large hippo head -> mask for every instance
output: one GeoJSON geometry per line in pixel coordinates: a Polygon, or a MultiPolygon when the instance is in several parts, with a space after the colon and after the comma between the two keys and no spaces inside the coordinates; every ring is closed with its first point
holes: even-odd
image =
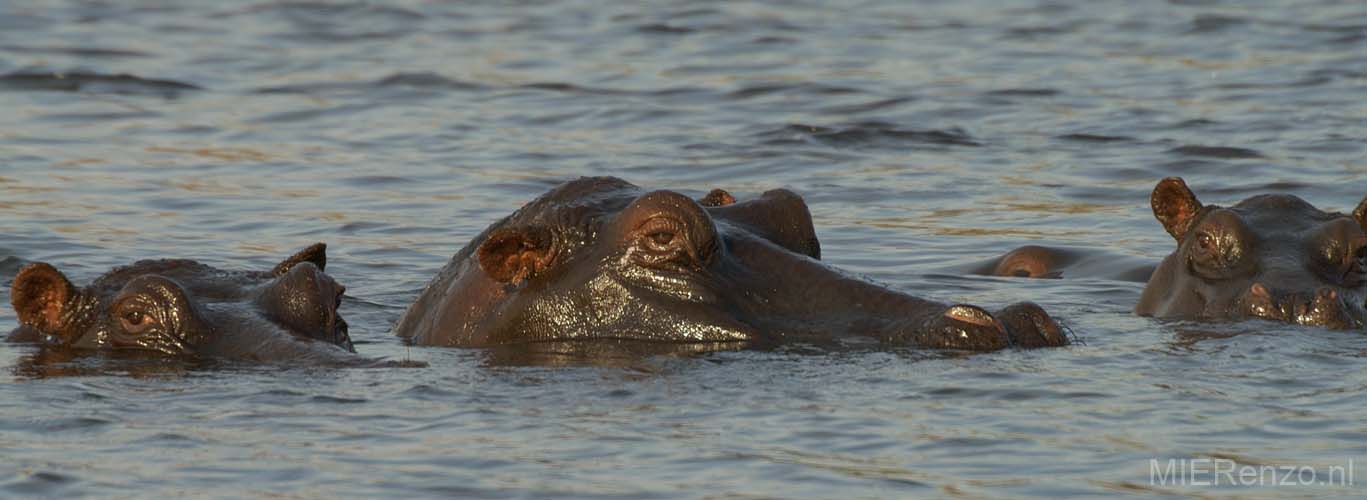
{"type": "Polygon", "coordinates": [[[768,191],[754,200],[740,201],[717,189],[698,201],[673,191],[645,191],[617,178],[583,178],[560,185],[484,231],[450,261],[399,321],[394,333],[413,342],[428,345],[471,346],[606,339],[682,343],[770,343],[788,340],[816,341],[844,335],[861,335],[887,342],[919,346],[986,350],[1013,346],[1061,345],[1067,341],[1056,323],[1035,304],[1018,304],[993,314],[974,306],[941,304],[893,291],[822,265],[810,214],[801,197],[788,190],[768,191]]]}
{"type": "Polygon", "coordinates": [[[77,288],[59,271],[47,263],[31,263],[20,270],[13,281],[11,299],[21,325],[10,335],[12,340],[83,349],[124,350],[257,361],[308,358],[326,360],[350,358],[354,351],[345,322],[336,311],[345,288],[322,271],[326,263],[325,246],[320,242],[292,256],[267,272],[229,272],[189,260],[146,260],[112,270],[85,287],[77,288]]]}
{"type": "Polygon", "coordinates": [[[1146,286],[1135,312],[1159,317],[1216,319],[1252,317],[1342,329],[1363,327],[1367,285],[1367,198],[1362,201],[1351,215],[1324,212],[1296,196],[1280,194],[1255,195],[1230,207],[1201,204],[1180,177],[1163,179],[1153,191],[1151,202],[1155,217],[1176,240],[1179,247],[1159,265],[1146,286]]]}

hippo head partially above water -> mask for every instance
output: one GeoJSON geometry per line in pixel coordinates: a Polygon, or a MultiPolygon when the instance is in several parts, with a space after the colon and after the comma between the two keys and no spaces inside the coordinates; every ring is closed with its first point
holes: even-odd
{"type": "Polygon", "coordinates": [[[355,359],[346,323],[337,312],[344,288],[322,271],[326,264],[325,247],[321,242],[297,253],[267,272],[238,272],[221,270],[189,260],[148,260],[112,270],[82,289],[76,287],[50,264],[36,263],[25,266],[13,279],[11,301],[21,323],[9,339],[81,349],[152,352],[175,356],[196,356],[248,361],[311,360],[326,362],[355,359]]]}
{"type": "Polygon", "coordinates": [[[1324,212],[1295,196],[1282,194],[1257,195],[1229,207],[1201,204],[1180,178],[1166,178],[1156,185],[1150,201],[1156,218],[1179,245],[1154,271],[1136,308],[1137,314],[1170,318],[1231,319],[1250,317],[1342,329],[1362,328],[1367,289],[1367,198],[1362,201],[1351,215],[1324,212]]]}
{"type": "Polygon", "coordinates": [[[948,305],[921,299],[857,279],[822,264],[811,218],[802,198],[787,190],[768,191],[756,199],[738,202],[729,194],[717,189],[698,201],[673,191],[645,191],[617,178],[583,178],[560,185],[484,231],[453,257],[399,321],[394,333],[414,343],[427,345],[478,346],[593,340],[760,345],[788,341],[820,341],[848,335],[866,336],[888,343],[926,347],[983,350],[1060,345],[1068,342],[1057,324],[1038,305],[1018,303],[994,314],[970,305],[948,305]]]}

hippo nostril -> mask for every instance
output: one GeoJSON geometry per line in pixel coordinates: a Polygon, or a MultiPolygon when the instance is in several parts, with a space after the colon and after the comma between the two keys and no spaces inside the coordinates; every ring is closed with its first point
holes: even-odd
{"type": "Polygon", "coordinates": [[[1255,317],[1270,318],[1268,319],[1279,317],[1283,315],[1280,309],[1274,301],[1272,294],[1264,285],[1258,282],[1254,282],[1249,288],[1244,298],[1244,304],[1248,313],[1255,317]]]}
{"type": "Polygon", "coordinates": [[[1316,291],[1314,296],[1311,300],[1308,309],[1310,314],[1338,314],[1344,311],[1344,304],[1339,298],[1338,292],[1332,288],[1326,287],[1321,287],[1316,291]]]}
{"type": "Polygon", "coordinates": [[[980,308],[966,305],[957,305],[949,307],[944,313],[944,316],[951,319],[985,327],[994,326],[996,322],[988,312],[980,308]]]}

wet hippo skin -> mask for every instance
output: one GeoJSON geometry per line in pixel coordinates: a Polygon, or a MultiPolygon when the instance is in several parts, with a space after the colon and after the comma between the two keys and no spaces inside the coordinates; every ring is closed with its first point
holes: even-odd
{"type": "MultiPolygon", "coordinates": [[[[1177,248],[1152,271],[1135,310],[1137,314],[1162,318],[1215,319],[1257,318],[1340,329],[1363,328],[1367,298],[1367,197],[1349,214],[1325,212],[1294,195],[1268,194],[1253,196],[1229,207],[1202,204],[1181,178],[1165,178],[1154,188],[1150,202],[1156,218],[1177,243],[1177,248]]],[[[1082,276],[1095,275],[1098,271],[1074,268],[1075,260],[1063,250],[1027,245],[979,267],[985,274],[1030,277],[1082,276]]],[[[1126,269],[1125,263],[1116,263],[1109,272],[1126,269]]],[[[1134,268],[1133,272],[1142,274],[1144,268],[1134,268]]]]}
{"type": "Polygon", "coordinates": [[[788,190],[771,190],[754,199],[740,201],[718,189],[698,201],[672,191],[646,191],[618,178],[583,178],[562,184],[486,229],[450,260],[398,322],[394,333],[417,345],[486,346],[592,340],[761,345],[859,336],[898,345],[979,350],[1063,345],[1068,342],[1055,321],[1034,303],[1014,304],[993,314],[976,306],[933,302],[879,286],[823,265],[809,210],[800,196],[788,190]]]}
{"type": "Polygon", "coordinates": [[[13,279],[11,300],[21,325],[10,334],[9,340],[85,350],[149,352],[172,356],[190,356],[247,361],[334,362],[350,363],[357,361],[346,324],[337,310],[345,288],[322,271],[326,264],[325,247],[321,242],[298,252],[268,271],[225,271],[190,260],[146,260],[112,270],[79,289],[54,267],[42,262],[25,265],[13,279]]]}

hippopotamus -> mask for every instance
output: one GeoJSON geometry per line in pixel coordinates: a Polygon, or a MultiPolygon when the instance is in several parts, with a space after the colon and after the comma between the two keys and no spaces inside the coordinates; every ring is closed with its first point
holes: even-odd
{"type": "MultiPolygon", "coordinates": [[[[1362,329],[1367,312],[1367,197],[1349,214],[1322,211],[1294,194],[1264,194],[1251,197],[1229,207],[1202,204],[1180,177],[1169,177],[1157,183],[1150,200],[1154,215],[1178,247],[1155,267],[1143,266],[1125,271],[1122,264],[1107,271],[1113,275],[1143,276],[1146,283],[1135,310],[1136,314],[1161,318],[1212,320],[1256,318],[1337,329],[1362,329]]],[[[980,267],[984,274],[1029,277],[1081,276],[1095,273],[1073,266],[1080,262],[1096,262],[1095,254],[1081,260],[1070,256],[1069,251],[1033,245],[1017,249],[980,267]]]]}
{"type": "Polygon", "coordinates": [[[1058,323],[1036,304],[1019,302],[992,313],[977,306],[927,300],[871,283],[825,265],[808,208],[799,194],[779,188],[742,202],[720,188],[697,200],[671,190],[647,191],[616,177],[587,177],[563,183],[492,225],[455,254],[398,321],[393,333],[413,344],[472,347],[587,341],[691,343],[761,346],[789,342],[821,343],[859,337],[893,345],[973,350],[1066,345],[1068,340],[1058,323]]]}
{"type": "Polygon", "coordinates": [[[44,262],[30,263],[19,270],[12,283],[11,302],[21,325],[9,335],[9,340],[84,350],[156,353],[161,355],[263,362],[283,361],[352,364],[365,359],[357,357],[344,320],[337,312],[345,288],[325,273],[326,247],[320,242],[302,250],[267,271],[229,271],[184,259],[145,260],[109,271],[86,286],[78,289],[58,269],[44,262]]]}

